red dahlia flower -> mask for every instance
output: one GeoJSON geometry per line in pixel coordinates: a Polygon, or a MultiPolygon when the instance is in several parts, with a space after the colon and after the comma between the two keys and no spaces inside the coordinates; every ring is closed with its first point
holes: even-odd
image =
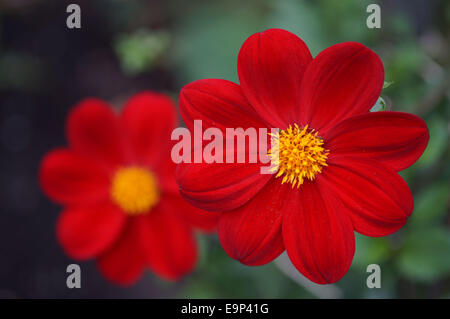
{"type": "Polygon", "coordinates": [[[267,152],[270,157],[279,150],[277,174],[261,175],[260,168],[263,164],[180,163],[175,175],[182,194],[191,204],[206,210],[222,212],[218,224],[218,234],[225,251],[232,257],[247,265],[260,265],[270,262],[285,250],[296,268],[312,281],[322,284],[336,282],[347,272],[354,255],[355,246],[354,231],[373,237],[388,235],[400,229],[406,222],[413,209],[413,199],[407,184],[397,173],[413,164],[423,152],[429,139],[428,130],[424,121],[414,115],[398,112],[369,112],[379,96],[383,86],[384,72],[382,62],[374,52],[359,43],[349,42],[335,45],[325,50],[313,59],[307,47],[301,39],[288,31],[273,29],[249,37],[240,50],[237,64],[240,85],[224,80],[212,79],[196,81],[185,86],[180,93],[181,114],[190,129],[193,125],[193,120],[200,119],[204,128],[214,126],[225,131],[225,128],[279,128],[280,132],[273,137],[276,141],[267,152]]]}
{"type": "Polygon", "coordinates": [[[44,156],[40,171],[40,181],[43,189],[48,196],[65,207],[57,223],[57,237],[67,254],[76,259],[97,258],[99,270],[109,279],[120,284],[130,284],[136,280],[146,266],[166,279],[176,279],[192,270],[197,258],[196,245],[193,234],[193,226],[212,231],[216,223],[215,216],[188,205],[179,194],[174,177],[175,164],[170,159],[170,135],[176,123],[176,114],[173,102],[164,95],[146,92],[132,97],[127,103],[121,115],[117,116],[108,104],[96,99],[88,99],[80,103],[69,115],[67,129],[69,148],[55,150],[44,156]]]}

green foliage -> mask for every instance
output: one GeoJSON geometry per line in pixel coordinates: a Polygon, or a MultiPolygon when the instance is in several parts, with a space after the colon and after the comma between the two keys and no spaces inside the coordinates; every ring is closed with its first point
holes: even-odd
{"type": "Polygon", "coordinates": [[[397,266],[401,274],[412,281],[427,282],[431,282],[450,274],[450,232],[440,227],[432,227],[422,230],[418,230],[408,233],[400,253],[397,260],[397,266]]]}
{"type": "Polygon", "coordinates": [[[375,105],[371,108],[370,112],[386,111],[386,103],[382,97],[380,96],[377,101],[375,105]]]}
{"type": "Polygon", "coordinates": [[[414,212],[410,220],[410,226],[412,227],[423,228],[440,224],[444,221],[445,216],[448,212],[448,206],[450,190],[450,185],[446,182],[438,182],[422,190],[415,198],[415,207],[414,212]]]}
{"type": "Polygon", "coordinates": [[[385,81],[383,85],[383,89],[385,89],[391,86],[394,82],[393,81],[389,82],[385,81]]]}
{"type": "Polygon", "coordinates": [[[423,167],[427,167],[432,165],[438,161],[444,154],[448,149],[448,145],[449,133],[447,128],[448,122],[440,116],[436,114],[430,118],[427,122],[429,128],[430,134],[430,139],[427,147],[425,151],[419,160],[416,165],[423,167]]]}
{"type": "Polygon", "coordinates": [[[387,260],[391,252],[391,247],[388,239],[384,237],[380,238],[373,238],[364,236],[356,233],[355,235],[356,239],[356,250],[353,263],[352,265],[356,267],[361,267],[365,268],[368,264],[376,263],[377,264],[381,263],[387,260]]]}
{"type": "Polygon", "coordinates": [[[167,51],[170,43],[170,35],[166,32],[160,31],[154,32],[144,29],[140,29],[130,34],[120,34],[115,41],[115,49],[120,60],[121,66],[124,72],[130,75],[136,75],[151,69],[155,64],[167,51]]]}
{"type": "Polygon", "coordinates": [[[236,63],[238,50],[245,39],[253,33],[264,30],[262,13],[263,9],[253,3],[258,3],[252,1],[248,3],[240,2],[238,11],[232,2],[217,2],[213,4],[206,5],[188,6],[174,27],[176,36],[171,56],[171,60],[177,70],[176,75],[179,79],[180,85],[203,78],[220,78],[237,81],[236,63]]]}
{"type": "Polygon", "coordinates": [[[271,264],[259,267],[249,267],[229,258],[223,250],[215,237],[211,236],[210,240],[202,242],[202,252],[204,256],[202,260],[198,265],[194,275],[187,279],[186,288],[179,293],[178,297],[183,298],[301,298],[312,297],[309,293],[300,288],[290,279],[283,275],[273,263],[271,264]]]}

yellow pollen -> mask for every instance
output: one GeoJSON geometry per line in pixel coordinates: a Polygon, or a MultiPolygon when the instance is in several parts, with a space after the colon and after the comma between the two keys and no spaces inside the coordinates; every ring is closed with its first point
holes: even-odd
{"type": "Polygon", "coordinates": [[[284,130],[281,130],[275,134],[269,133],[271,136],[271,148],[268,153],[273,166],[270,170],[274,173],[277,172],[276,177],[283,176],[282,183],[288,182],[292,184],[292,188],[296,186],[299,187],[307,179],[312,181],[318,173],[321,173],[323,166],[327,166],[326,162],[329,152],[323,146],[323,139],[319,136],[317,131],[312,130],[308,130],[308,125],[302,128],[295,124],[284,130]]]}
{"type": "Polygon", "coordinates": [[[119,169],[115,174],[112,181],[111,192],[111,196],[114,202],[126,213],[130,215],[136,215],[148,212],[152,207],[156,205],[159,199],[159,193],[156,178],[152,172],[144,168],[132,166],[119,169]]]}

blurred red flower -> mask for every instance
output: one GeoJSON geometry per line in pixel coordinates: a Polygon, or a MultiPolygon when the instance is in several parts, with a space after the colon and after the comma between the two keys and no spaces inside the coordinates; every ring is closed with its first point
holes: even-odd
{"type": "Polygon", "coordinates": [[[170,160],[170,135],[176,123],[175,105],[167,96],[146,91],[134,96],[127,103],[122,113],[118,116],[109,105],[98,99],[86,99],[73,109],[68,118],[67,133],[69,148],[53,150],[43,158],[40,169],[40,182],[43,190],[50,198],[65,207],[57,223],[57,238],[68,255],[78,260],[97,258],[99,268],[105,277],[118,284],[131,284],[137,280],[146,266],[163,278],[174,280],[191,271],[196,263],[197,253],[193,227],[209,231],[214,229],[217,218],[186,203],[179,194],[174,177],[175,164],[170,160]]]}
{"type": "Polygon", "coordinates": [[[286,250],[295,267],[312,281],[322,284],[336,282],[346,273],[353,259],[355,247],[354,230],[368,236],[384,236],[395,232],[404,225],[413,209],[413,199],[408,186],[397,172],[411,166],[420,156],[426,147],[429,137],[426,123],[415,115],[398,112],[370,112],[381,92],[384,79],[384,69],[381,61],[375,53],[359,43],[349,42],[331,46],[313,59],[307,47],[301,39],[288,31],[272,29],[249,37],[240,50],[237,64],[240,85],[225,80],[211,79],[196,81],[185,86],[180,93],[181,113],[189,128],[193,129],[193,120],[202,119],[203,127],[234,128],[280,128],[279,133],[272,136],[271,149],[266,150],[272,159],[279,153],[277,174],[265,175],[260,173],[261,164],[217,163],[179,164],[176,174],[182,196],[194,205],[205,210],[222,212],[218,224],[218,235],[224,249],[232,257],[247,265],[261,265],[270,262],[286,250]]]}

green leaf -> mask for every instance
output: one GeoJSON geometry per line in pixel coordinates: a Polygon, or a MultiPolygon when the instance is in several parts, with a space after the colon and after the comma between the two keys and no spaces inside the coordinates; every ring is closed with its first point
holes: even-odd
{"type": "Polygon", "coordinates": [[[448,138],[449,136],[447,126],[447,122],[440,116],[435,115],[429,120],[427,120],[427,125],[430,131],[430,138],[427,147],[424,152],[415,165],[417,167],[423,167],[428,166],[436,162],[445,152],[448,148],[448,138]]]}
{"type": "Polygon", "coordinates": [[[154,32],[145,29],[141,29],[129,34],[122,34],[118,36],[115,42],[115,50],[120,60],[121,66],[124,72],[130,75],[136,75],[152,68],[160,57],[166,52],[170,43],[170,38],[169,34],[163,31],[154,32]]]}
{"type": "Polygon", "coordinates": [[[442,220],[447,211],[448,194],[450,193],[450,186],[446,183],[437,183],[428,187],[415,198],[415,207],[410,220],[410,225],[417,227],[425,227],[434,223],[438,223],[442,220]]]}
{"type": "Polygon", "coordinates": [[[236,59],[238,50],[247,37],[263,29],[261,17],[255,7],[248,4],[242,5],[237,11],[235,6],[226,1],[218,2],[209,1],[205,5],[193,7],[180,16],[180,20],[174,27],[174,31],[177,37],[169,56],[170,61],[176,71],[175,75],[178,79],[179,84],[193,81],[203,78],[220,78],[237,82],[236,59]]]}
{"type": "Polygon", "coordinates": [[[355,234],[356,246],[354,259],[352,266],[359,267],[365,267],[369,264],[374,263],[378,264],[384,261],[390,256],[391,250],[388,239],[386,237],[374,238],[369,237],[356,233],[355,234]]]}
{"type": "Polygon", "coordinates": [[[387,82],[389,81],[384,81],[383,88],[384,89],[390,87],[394,82],[393,81],[387,82]]]}
{"type": "Polygon", "coordinates": [[[371,109],[370,112],[386,111],[386,103],[382,97],[380,96],[375,104],[371,109]]]}
{"type": "Polygon", "coordinates": [[[420,231],[416,231],[409,233],[397,259],[396,263],[399,270],[403,276],[413,281],[426,282],[432,282],[446,275],[450,274],[450,232],[442,228],[435,227],[420,231]]]}

